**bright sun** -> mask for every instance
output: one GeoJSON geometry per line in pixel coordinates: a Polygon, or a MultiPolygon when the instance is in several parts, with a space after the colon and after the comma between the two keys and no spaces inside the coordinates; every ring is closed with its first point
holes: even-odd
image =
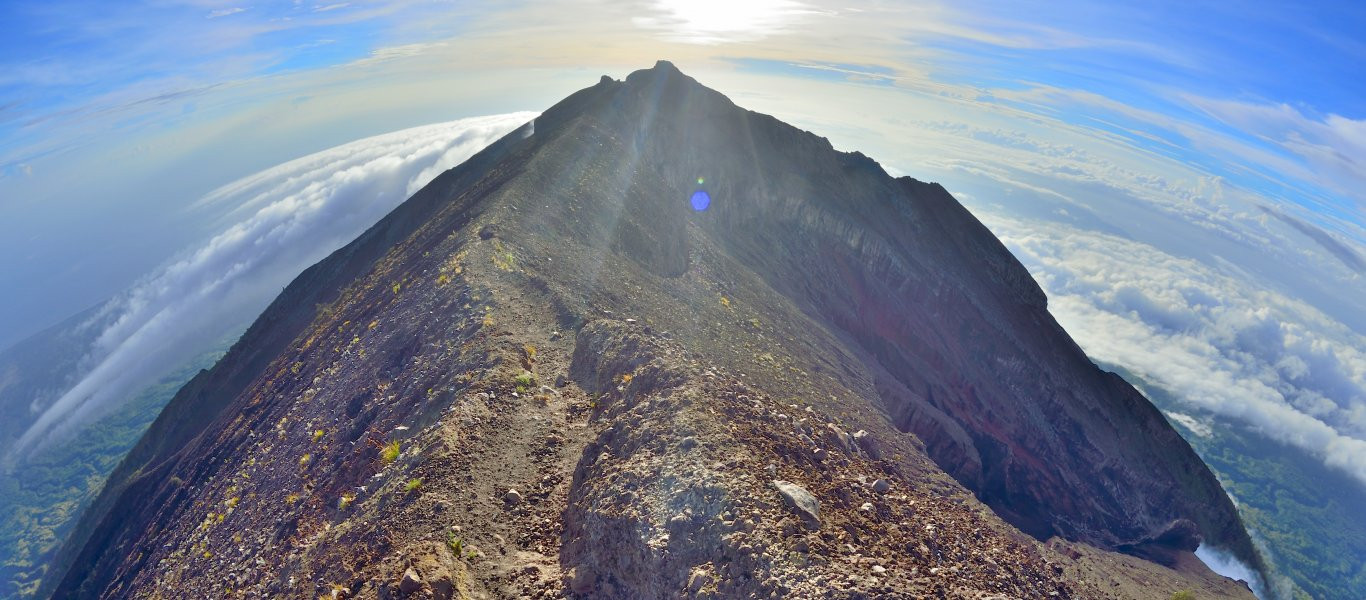
{"type": "Polygon", "coordinates": [[[669,36],[683,42],[709,44],[753,40],[783,31],[804,16],[815,12],[807,5],[790,0],[656,0],[653,7],[659,16],[635,18],[635,23],[639,26],[667,31],[669,36]]]}

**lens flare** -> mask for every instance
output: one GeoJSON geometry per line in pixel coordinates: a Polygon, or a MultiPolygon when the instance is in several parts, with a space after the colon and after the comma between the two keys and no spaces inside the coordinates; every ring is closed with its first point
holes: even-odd
{"type": "Polygon", "coordinates": [[[707,210],[711,201],[709,194],[704,190],[698,189],[692,195],[690,201],[693,209],[699,212],[707,210]]]}

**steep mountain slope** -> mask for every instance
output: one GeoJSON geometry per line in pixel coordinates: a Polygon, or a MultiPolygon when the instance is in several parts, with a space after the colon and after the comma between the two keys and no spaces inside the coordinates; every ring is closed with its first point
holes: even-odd
{"type": "Polygon", "coordinates": [[[297,279],[216,367],[186,385],[119,469],[67,548],[57,597],[577,596],[590,597],[734,596],[1152,598],[1190,587],[1203,597],[1250,597],[1245,587],[1209,573],[1189,553],[1200,538],[1257,560],[1232,506],[1208,470],[1152,406],[1119,377],[1097,370],[1047,313],[1045,297],[1014,258],[940,186],[890,177],[867,156],[835,152],[826,140],[741,108],[662,62],[621,82],[604,77],[429,185],[371,230],[297,279]],[[698,212],[688,202],[701,189],[711,204],[698,212]]]}

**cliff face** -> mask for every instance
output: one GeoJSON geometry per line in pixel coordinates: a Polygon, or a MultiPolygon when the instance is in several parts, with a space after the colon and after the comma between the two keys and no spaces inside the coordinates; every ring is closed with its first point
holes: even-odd
{"type": "Polygon", "coordinates": [[[1004,247],[939,185],[889,177],[871,158],[834,151],[826,140],[746,110],[663,63],[618,82],[605,77],[437,180],[352,244],[300,276],[217,366],[187,386],[121,468],[68,547],[58,596],[286,595],[584,596],[633,597],[831,593],[838,596],[1150,597],[1192,587],[1203,597],[1246,597],[1246,589],[1208,573],[1188,555],[1200,537],[1255,559],[1236,512],[1206,467],[1143,397],[1121,379],[1096,368],[1048,314],[1043,293],[1004,247]],[[711,199],[705,211],[693,211],[688,199],[700,189],[711,199]],[[1115,550],[1163,562],[1162,566],[1108,552],[1115,550]]]}

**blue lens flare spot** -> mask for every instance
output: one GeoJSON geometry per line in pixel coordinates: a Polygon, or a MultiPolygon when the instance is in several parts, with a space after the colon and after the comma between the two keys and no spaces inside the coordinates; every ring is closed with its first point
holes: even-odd
{"type": "Polygon", "coordinates": [[[696,211],[705,211],[709,207],[711,200],[709,194],[704,190],[699,189],[693,193],[690,200],[692,208],[696,211]]]}

